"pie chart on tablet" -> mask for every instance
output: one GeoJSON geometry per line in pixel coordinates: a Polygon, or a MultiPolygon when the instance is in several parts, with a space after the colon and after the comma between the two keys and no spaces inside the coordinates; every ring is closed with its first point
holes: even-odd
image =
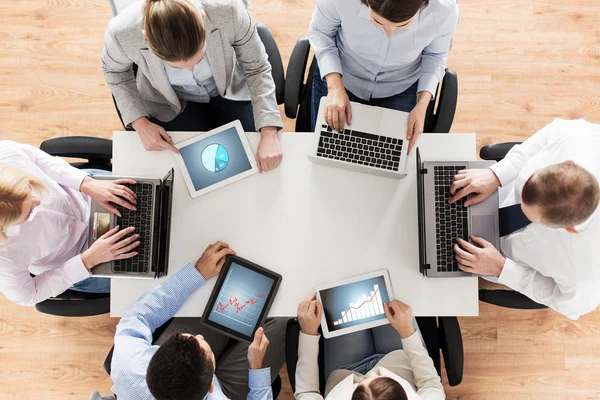
{"type": "Polygon", "coordinates": [[[227,149],[221,145],[215,143],[207,146],[202,152],[201,158],[204,168],[210,172],[218,172],[224,170],[227,166],[229,162],[229,155],[227,149]]]}

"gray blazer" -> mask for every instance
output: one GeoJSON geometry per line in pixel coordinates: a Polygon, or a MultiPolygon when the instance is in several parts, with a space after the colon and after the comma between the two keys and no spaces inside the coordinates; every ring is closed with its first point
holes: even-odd
{"type": "MultiPolygon", "coordinates": [[[[275,85],[271,75],[271,67],[264,47],[257,32],[255,24],[242,0],[188,0],[199,8],[205,10],[206,54],[211,65],[215,81],[220,95],[229,100],[251,100],[253,107],[256,130],[266,126],[282,127],[282,122],[275,96],[275,85]]],[[[125,126],[141,117],[151,116],[165,122],[173,120],[185,107],[186,102],[179,99],[171,86],[162,61],[150,49],[142,34],[143,26],[143,7],[146,2],[139,2],[128,7],[111,20],[105,34],[105,44],[101,58],[104,75],[110,89],[115,98],[125,126]],[[134,62],[138,66],[137,77],[134,77],[132,66],[134,62]]]]}

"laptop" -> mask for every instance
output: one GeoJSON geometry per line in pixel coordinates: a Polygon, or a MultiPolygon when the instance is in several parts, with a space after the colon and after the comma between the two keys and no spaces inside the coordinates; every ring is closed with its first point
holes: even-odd
{"type": "MultiPolygon", "coordinates": [[[[118,225],[123,229],[132,226],[136,227],[133,234],[139,234],[140,245],[135,249],[139,254],[129,259],[116,260],[98,265],[91,270],[93,276],[117,278],[118,277],[153,279],[168,275],[169,250],[174,172],[172,168],[163,179],[151,178],[125,177],[136,181],[136,185],[125,185],[137,195],[136,211],[132,211],[116,205],[122,217],[111,214],[92,199],[91,204],[91,213],[88,242],[90,245],[106,232],[118,225]]],[[[106,176],[96,176],[95,179],[110,180],[124,179],[124,177],[106,176]]]]}
{"type": "Polygon", "coordinates": [[[495,162],[485,161],[464,161],[438,162],[434,161],[422,162],[419,149],[417,147],[417,181],[418,203],[419,251],[420,272],[427,277],[456,277],[473,275],[459,269],[453,247],[457,242],[457,237],[469,241],[469,235],[482,237],[499,248],[499,220],[498,215],[499,203],[497,191],[485,200],[475,205],[464,207],[464,198],[452,204],[447,203],[450,198],[450,187],[458,171],[466,169],[490,167],[495,162]]]}
{"type": "Polygon", "coordinates": [[[379,107],[367,106],[362,104],[351,102],[352,112],[352,124],[348,125],[341,131],[336,131],[325,122],[324,114],[326,103],[325,98],[322,98],[319,109],[313,146],[307,158],[314,163],[398,179],[404,178],[406,174],[405,170],[408,146],[406,134],[409,113],[379,107]]]}

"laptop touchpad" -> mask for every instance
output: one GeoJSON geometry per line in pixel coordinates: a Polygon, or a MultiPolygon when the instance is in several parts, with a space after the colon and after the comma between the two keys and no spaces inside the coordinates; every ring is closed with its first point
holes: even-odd
{"type": "Polygon", "coordinates": [[[471,225],[471,230],[473,236],[481,237],[493,244],[495,242],[494,225],[494,217],[489,215],[478,215],[472,216],[471,225]]]}

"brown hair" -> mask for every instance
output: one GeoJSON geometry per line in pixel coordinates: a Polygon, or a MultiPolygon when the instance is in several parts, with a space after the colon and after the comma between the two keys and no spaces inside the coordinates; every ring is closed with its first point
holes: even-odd
{"type": "Polygon", "coordinates": [[[398,23],[407,21],[416,15],[417,12],[425,8],[429,5],[429,0],[361,0],[361,2],[369,7],[372,11],[391,22],[398,23]]]}
{"type": "Polygon", "coordinates": [[[600,198],[600,191],[598,182],[592,174],[580,166],[570,163],[550,165],[534,173],[525,184],[522,191],[522,202],[527,205],[536,205],[542,208],[542,219],[550,224],[563,228],[572,227],[582,223],[590,217],[598,206],[600,198]]]}
{"type": "Polygon", "coordinates": [[[396,381],[388,377],[379,377],[370,382],[367,386],[363,385],[359,385],[355,390],[352,396],[351,400],[408,400],[406,393],[401,385],[396,381]]]}
{"type": "Polygon", "coordinates": [[[206,35],[203,21],[199,10],[187,0],[146,0],[143,13],[144,17],[144,28],[149,46],[156,56],[166,61],[186,61],[194,56],[204,45],[206,35]]]}

